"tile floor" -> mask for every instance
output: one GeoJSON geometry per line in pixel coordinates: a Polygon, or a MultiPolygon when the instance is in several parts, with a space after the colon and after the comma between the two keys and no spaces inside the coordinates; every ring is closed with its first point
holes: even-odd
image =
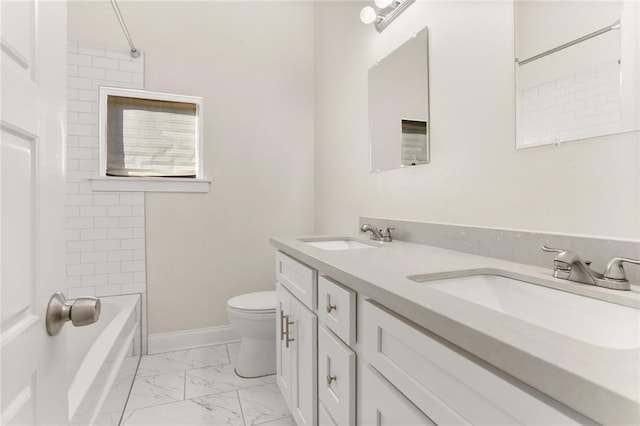
{"type": "Polygon", "coordinates": [[[233,365],[239,350],[239,342],[200,348],[146,356],[142,357],[121,424],[126,425],[232,425],[246,426],[253,425],[278,426],[295,424],[275,382],[275,375],[254,379],[243,379],[235,375],[233,365]]]}

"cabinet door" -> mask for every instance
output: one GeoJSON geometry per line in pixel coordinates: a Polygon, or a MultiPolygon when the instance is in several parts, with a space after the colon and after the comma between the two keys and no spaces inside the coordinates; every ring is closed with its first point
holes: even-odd
{"type": "Polygon", "coordinates": [[[355,421],[355,353],[336,336],[324,326],[320,326],[318,344],[318,388],[319,398],[338,425],[353,425],[355,421]]]}
{"type": "Polygon", "coordinates": [[[372,367],[368,365],[363,368],[363,391],[362,424],[367,426],[400,425],[436,425],[426,415],[415,406],[372,367]]]}
{"type": "Polygon", "coordinates": [[[277,311],[276,319],[277,343],[276,347],[277,351],[277,363],[276,382],[289,408],[291,409],[292,365],[291,357],[292,351],[287,346],[285,329],[288,325],[286,321],[290,321],[290,303],[291,297],[287,290],[279,283],[276,283],[277,311]]]}
{"type": "Polygon", "coordinates": [[[289,348],[291,353],[292,373],[291,406],[292,414],[298,426],[317,424],[317,316],[307,309],[299,300],[292,296],[290,300],[291,318],[290,333],[293,339],[289,348]]]}
{"type": "Polygon", "coordinates": [[[333,419],[328,412],[327,408],[322,404],[322,401],[318,401],[318,426],[340,426],[333,419]]]}

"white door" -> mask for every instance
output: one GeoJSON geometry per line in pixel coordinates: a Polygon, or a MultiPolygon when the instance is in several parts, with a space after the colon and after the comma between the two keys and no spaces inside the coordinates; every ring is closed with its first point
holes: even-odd
{"type": "Polygon", "coordinates": [[[48,301],[52,293],[63,290],[65,277],[64,264],[64,141],[66,129],[66,3],[62,1],[2,0],[0,4],[1,29],[0,186],[0,216],[1,253],[0,333],[1,357],[0,425],[68,424],[66,364],[66,341],[64,333],[54,337],[47,336],[44,320],[48,301]]]}

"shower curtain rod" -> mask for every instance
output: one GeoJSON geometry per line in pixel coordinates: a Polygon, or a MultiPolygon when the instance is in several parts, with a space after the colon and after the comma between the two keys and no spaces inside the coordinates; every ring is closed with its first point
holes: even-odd
{"type": "Polygon", "coordinates": [[[619,19],[612,24],[603,28],[571,41],[551,49],[544,52],[521,61],[516,59],[517,64],[521,66],[539,59],[564,49],[580,43],[613,30],[619,30],[621,27],[621,23],[619,19]]]}
{"type": "Polygon", "coordinates": [[[131,49],[130,54],[133,58],[137,58],[140,56],[140,52],[136,49],[130,35],[124,19],[116,2],[116,0],[110,0],[111,3],[117,18],[123,31],[126,38],[131,49]]]}

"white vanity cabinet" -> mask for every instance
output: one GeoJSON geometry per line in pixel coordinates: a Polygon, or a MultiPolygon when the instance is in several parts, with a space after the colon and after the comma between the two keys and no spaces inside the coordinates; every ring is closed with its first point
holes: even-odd
{"type": "Polygon", "coordinates": [[[277,291],[277,329],[279,337],[277,351],[277,383],[298,425],[358,425],[449,424],[458,425],[481,424],[593,424],[590,420],[552,399],[505,374],[394,312],[326,276],[319,276],[316,270],[278,251],[276,259],[277,291]]]}
{"type": "Polygon", "coordinates": [[[276,258],[276,275],[278,280],[276,284],[277,304],[276,320],[277,340],[277,365],[276,380],[282,394],[298,426],[317,424],[317,317],[313,311],[317,290],[317,271],[279,252],[276,258]]]}
{"type": "Polygon", "coordinates": [[[363,305],[363,356],[368,364],[364,369],[363,410],[364,424],[369,424],[368,420],[384,418],[387,424],[401,424],[407,420],[397,407],[417,407],[425,416],[423,424],[550,424],[558,425],[581,424],[592,424],[592,422],[542,394],[521,384],[517,385],[490,367],[425,330],[411,324],[374,302],[366,301],[363,305]]]}
{"type": "Polygon", "coordinates": [[[355,344],[356,336],[356,293],[349,289],[331,280],[327,277],[321,276],[318,281],[318,315],[320,324],[318,334],[318,396],[321,413],[320,420],[320,425],[355,425],[356,421],[356,354],[351,346],[355,344]]]}

